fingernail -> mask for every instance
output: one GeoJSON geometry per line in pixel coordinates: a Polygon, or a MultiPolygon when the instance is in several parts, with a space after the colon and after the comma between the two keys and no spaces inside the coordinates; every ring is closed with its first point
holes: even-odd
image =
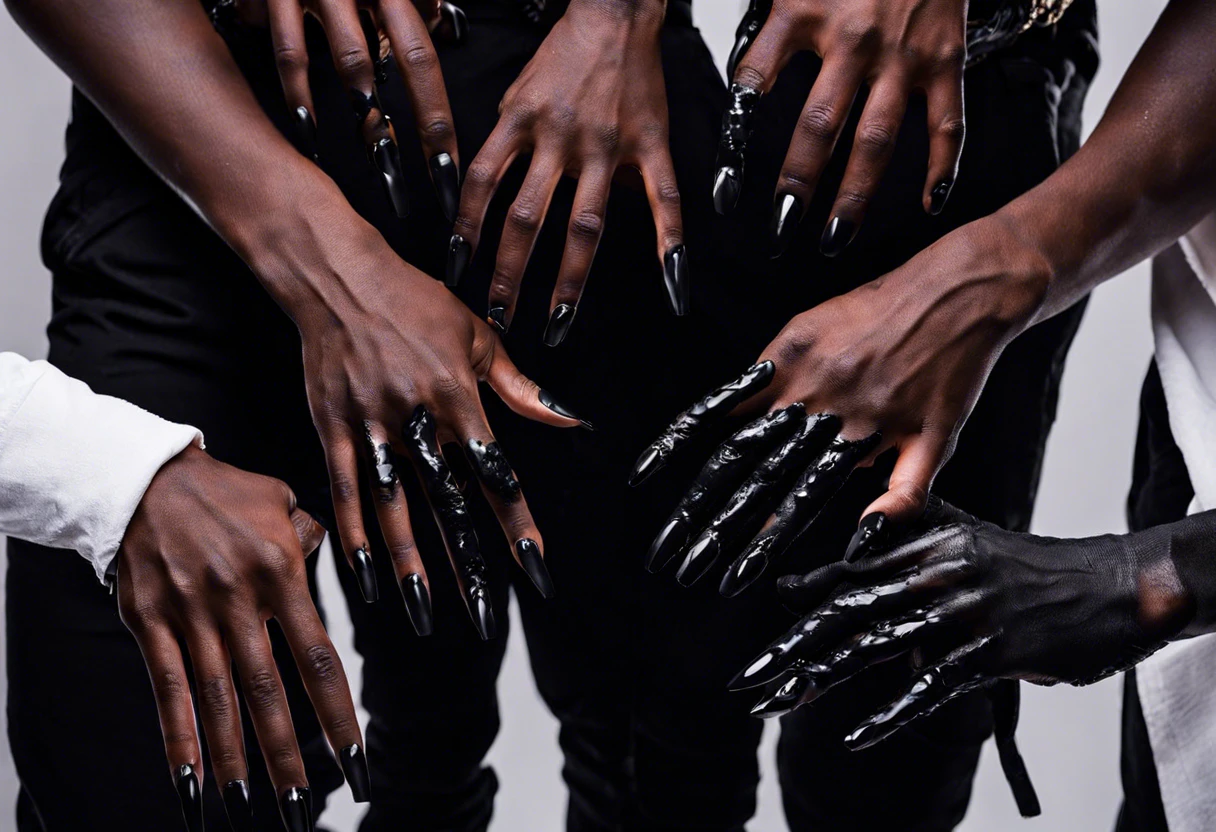
{"type": "Polygon", "coordinates": [[[787,193],[779,196],[775,204],[770,229],[771,256],[774,260],[784,254],[795,236],[803,214],[802,202],[795,195],[787,193]]]}
{"type": "Polygon", "coordinates": [[[445,285],[451,289],[455,289],[460,282],[471,257],[471,246],[460,234],[453,234],[450,241],[445,276],[445,285]]]}
{"type": "Polygon", "coordinates": [[[774,677],[768,678],[773,672],[770,666],[781,653],[777,648],[771,648],[763,653],[750,664],[736,675],[728,684],[728,690],[735,691],[755,687],[770,682],[774,677]],[[766,668],[770,668],[770,673],[764,673],[766,668]]]}
{"type": "Polygon", "coordinates": [[[741,190],[741,177],[739,171],[730,166],[724,166],[718,169],[713,186],[713,200],[715,211],[722,216],[726,216],[733,211],[737,203],[741,190]]]}
{"type": "Polygon", "coordinates": [[[716,163],[718,167],[713,188],[713,197],[715,209],[719,214],[725,216],[733,210],[740,196],[743,174],[744,152],[752,130],[752,119],[760,98],[760,91],[742,84],[732,83],[730,88],[731,102],[723,116],[716,163]]]}
{"type": "Polygon", "coordinates": [[[751,715],[763,718],[771,718],[780,716],[790,712],[798,705],[803,693],[810,687],[810,681],[802,677],[794,676],[779,687],[775,692],[759,701],[751,710],[751,715]]]}
{"type": "Polygon", "coordinates": [[[357,744],[352,744],[342,749],[339,755],[339,762],[355,803],[369,803],[371,798],[371,787],[368,766],[364,750],[357,744]]]}
{"type": "Polygon", "coordinates": [[[280,800],[280,810],[284,824],[288,832],[313,832],[313,824],[311,794],[309,787],[292,787],[285,791],[280,800]]]}
{"type": "Polygon", "coordinates": [[[822,236],[820,247],[821,253],[828,257],[834,257],[840,254],[849,244],[853,239],[857,230],[857,225],[853,222],[836,215],[831,219],[822,236]]]}
{"type": "Polygon", "coordinates": [[[768,560],[766,554],[762,551],[753,550],[746,553],[725,573],[720,585],[720,593],[725,597],[733,597],[739,594],[754,582],[767,567],[768,560]]]}
{"type": "Polygon", "coordinates": [[[555,347],[562,343],[567,335],[576,313],[576,307],[569,304],[560,304],[552,310],[543,337],[544,345],[551,347],[555,347]]]}
{"type": "Polygon", "coordinates": [[[660,532],[653,541],[648,552],[646,562],[646,569],[653,574],[662,570],[680,550],[687,541],[688,530],[685,521],[679,518],[673,518],[660,532]]]}
{"type": "Polygon", "coordinates": [[[580,417],[564,405],[554,399],[552,395],[545,389],[538,390],[538,399],[542,405],[557,414],[566,418],[578,420],[583,427],[588,430],[594,430],[593,425],[588,421],[580,417]]]}
{"type": "Polygon", "coordinates": [[[466,446],[467,457],[480,482],[505,503],[513,503],[520,495],[520,485],[498,442],[484,443],[475,438],[469,440],[466,446]]]}
{"type": "Polygon", "coordinates": [[[954,182],[951,180],[943,180],[936,185],[932,190],[930,194],[930,204],[929,213],[936,216],[942,212],[951,193],[954,182]]]}
{"type": "Polygon", "coordinates": [[[662,459],[660,450],[652,445],[645,450],[637,461],[627,483],[634,488],[661,467],[662,459]]]}
{"type": "Polygon", "coordinates": [[[484,586],[484,585],[470,592],[468,606],[476,628],[483,641],[487,641],[494,638],[496,634],[496,621],[490,600],[484,586]]]}
{"type": "Polygon", "coordinates": [[[381,175],[386,193],[398,218],[406,218],[409,214],[409,202],[398,147],[395,141],[388,136],[376,142],[373,146],[373,157],[375,164],[381,175]]]}
{"type": "Polygon", "coordinates": [[[677,582],[686,587],[690,586],[706,573],[717,559],[720,551],[717,535],[711,531],[702,534],[694,543],[690,549],[676,576],[677,582]]]}
{"type": "Polygon", "coordinates": [[[372,559],[365,545],[357,549],[352,553],[352,562],[359,586],[366,603],[375,603],[378,599],[378,584],[372,559]]]}
{"type": "Polygon", "coordinates": [[[315,121],[306,106],[299,106],[295,112],[295,120],[294,124],[297,142],[297,149],[306,157],[316,162],[319,158],[317,148],[317,130],[315,121]]]}
{"type": "Polygon", "coordinates": [[[362,136],[362,131],[366,124],[367,119],[373,109],[380,108],[374,93],[351,88],[348,92],[350,102],[355,115],[356,127],[362,136]]]}
{"type": "Polygon", "coordinates": [[[400,587],[408,616],[418,636],[429,636],[433,631],[433,620],[430,595],[420,573],[411,573],[401,580],[400,587]]]}
{"type": "Polygon", "coordinates": [[[548,599],[553,597],[555,593],[553,582],[545,564],[539,546],[534,540],[525,538],[517,541],[515,547],[520,564],[544,598],[548,599]]]}
{"type": "Polygon", "coordinates": [[[223,789],[223,799],[228,820],[233,832],[253,832],[254,827],[248,782],[239,778],[227,783],[223,789]]]}
{"type": "Polygon", "coordinates": [[[736,34],[736,40],[727,61],[726,79],[733,79],[739,63],[752,43],[761,25],[761,21],[749,15],[741,22],[736,34]]]}
{"type": "Polygon", "coordinates": [[[487,320],[503,337],[507,334],[509,327],[509,323],[506,318],[506,309],[502,306],[495,306],[487,310],[487,320]]]}
{"type": "Polygon", "coordinates": [[[681,243],[669,250],[664,257],[664,280],[670,307],[675,315],[682,316],[688,314],[690,303],[690,293],[686,247],[681,243]]]}
{"type": "Polygon", "coordinates": [[[191,764],[182,764],[175,773],[175,785],[179,798],[186,827],[189,832],[203,832],[204,828],[203,809],[199,780],[194,768],[191,764]]]}
{"type": "Polygon", "coordinates": [[[847,546],[844,558],[846,562],[852,563],[867,554],[875,539],[881,534],[886,522],[886,515],[881,512],[874,512],[863,518],[847,546]]]}
{"type": "Polygon", "coordinates": [[[445,216],[449,222],[454,221],[458,210],[460,193],[459,170],[451,156],[445,152],[440,152],[431,158],[429,163],[433,183],[435,187],[439,201],[445,216]]]}
{"type": "Polygon", "coordinates": [[[461,44],[466,39],[469,25],[465,12],[457,6],[445,0],[439,5],[440,15],[440,21],[435,33],[443,40],[456,44],[461,44]]]}

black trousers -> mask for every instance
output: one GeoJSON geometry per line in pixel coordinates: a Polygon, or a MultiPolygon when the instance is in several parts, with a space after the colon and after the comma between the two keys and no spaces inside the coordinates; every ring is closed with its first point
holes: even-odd
{"type": "MultiPolygon", "coordinates": [[[[544,533],[558,598],[543,603],[529,585],[518,592],[536,683],[560,723],[571,830],[741,830],[754,811],[760,723],[746,715],[751,698],[724,691],[730,675],[789,624],[768,582],[729,602],[708,585],[687,591],[640,568],[646,547],[701,461],[685,458],[639,491],[623,485],[635,455],[676,412],[711,385],[736,375],[795,313],[888,271],[947,230],[993,209],[1040,181],[1074,148],[1087,72],[1061,33],[1038,33],[1018,52],[990,58],[968,74],[969,139],[959,183],[945,215],[927,218],[918,201],[925,161],[923,108],[913,108],[886,182],[856,243],[830,263],[814,251],[826,206],[817,200],[791,253],[769,262],[765,242],[772,187],[798,109],[818,67],[799,60],[769,99],[750,154],[745,199],[732,220],[712,214],[709,188],[725,88],[696,29],[669,22],[662,40],[676,166],[694,275],[693,316],[675,320],[666,311],[645,195],[621,186],[613,191],[604,239],[573,331],[560,350],[539,345],[574,185],[563,181],[528,271],[507,347],[522,368],[597,424],[594,435],[527,424],[490,399],[486,407],[544,533]]],[[[77,94],[61,188],[48,214],[42,249],[55,278],[50,360],[96,389],[205,430],[212,454],[234,465],[285,479],[316,518],[332,527],[324,466],[305,403],[298,336],[241,263],[130,151],[95,109],[77,94]]],[[[142,662],[107,596],[76,555],[11,542],[8,576],[10,738],[23,786],[21,832],[90,829],[165,830],[180,823],[142,662]]],[[[363,703],[371,716],[366,732],[375,799],[361,830],[485,830],[497,782],[482,762],[500,723],[494,687],[508,633],[483,645],[469,625],[421,494],[409,491],[418,541],[432,579],[436,634],[417,640],[395,596],[365,605],[344,565],[339,568],[364,663],[363,703]]],[[[991,726],[985,699],[966,696],[873,750],[851,755],[840,739],[878,701],[863,677],[848,694],[830,697],[783,720],[779,764],[791,829],[950,829],[965,812],[979,749],[991,726]]],[[[1063,360],[1081,312],[1078,308],[1025,335],[1001,359],[939,485],[944,496],[978,515],[1017,529],[1028,523],[1063,360]]],[[[404,224],[393,218],[350,122],[345,95],[321,49],[312,62],[323,163],[353,203],[409,262],[440,275],[449,231],[433,198],[403,95],[392,76],[385,92],[405,158],[415,213],[404,224]]],[[[506,5],[466,4],[472,24],[466,45],[440,49],[466,165],[497,120],[497,102],[546,34],[506,5]]],[[[859,510],[882,485],[882,466],[854,477],[790,571],[843,547],[859,510]]],[[[282,665],[318,808],[340,780],[288,661],[282,665]]],[[[523,174],[516,168],[493,206],[481,249],[459,291],[474,310],[483,311],[500,219],[523,174]]],[[[284,109],[265,41],[252,34],[234,38],[233,48],[269,114],[282,122],[284,109]]],[[[520,576],[486,507],[475,503],[498,608],[520,576]]],[[[274,794],[254,753],[250,781],[261,828],[278,829],[274,794]]],[[[206,787],[208,824],[225,828],[212,778],[206,787]]],[[[375,552],[382,586],[393,585],[383,547],[375,552]]]]}

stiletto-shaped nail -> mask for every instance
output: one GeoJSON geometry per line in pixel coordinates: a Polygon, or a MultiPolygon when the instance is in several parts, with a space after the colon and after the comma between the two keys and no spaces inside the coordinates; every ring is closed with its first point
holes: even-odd
{"type": "Polygon", "coordinates": [[[409,214],[409,202],[398,147],[395,141],[389,137],[383,137],[373,145],[372,153],[375,164],[381,175],[386,193],[398,218],[406,218],[409,214]]]}
{"type": "Polygon", "coordinates": [[[502,306],[495,306],[488,309],[487,314],[487,320],[503,337],[507,334],[509,327],[509,323],[506,318],[506,309],[502,306]]]}
{"type": "Polygon", "coordinates": [[[235,832],[253,832],[254,828],[253,816],[248,783],[242,779],[234,779],[225,785],[222,792],[226,813],[231,829],[235,832]]]}
{"type": "Polygon", "coordinates": [[[283,822],[288,832],[313,832],[314,827],[313,823],[311,793],[309,787],[293,787],[286,790],[280,798],[280,809],[283,822]]]}
{"type": "Polygon", "coordinates": [[[735,597],[755,581],[768,565],[767,551],[761,550],[754,550],[747,553],[732,566],[725,574],[720,584],[720,594],[726,597],[735,597]]]}
{"type": "Polygon", "coordinates": [[[407,613],[418,636],[429,636],[433,631],[433,621],[430,595],[421,575],[416,573],[411,573],[401,580],[400,587],[407,613]]]}
{"type": "Polygon", "coordinates": [[[296,135],[297,148],[301,154],[315,162],[319,158],[317,148],[317,129],[315,121],[306,106],[299,106],[295,112],[294,127],[296,135]]]}
{"type": "Polygon", "coordinates": [[[659,448],[652,445],[646,449],[636,462],[627,483],[632,487],[635,487],[651,475],[655,471],[662,466],[662,455],[659,448]]]}
{"type": "Polygon", "coordinates": [[[460,234],[453,234],[450,240],[448,256],[445,274],[445,285],[451,289],[456,288],[459,284],[471,258],[472,249],[469,243],[460,234]]]}
{"type": "Polygon", "coordinates": [[[863,518],[848,545],[844,557],[845,561],[851,563],[861,558],[867,554],[878,536],[882,533],[886,523],[886,515],[881,512],[874,512],[863,518]]]}
{"type": "Polygon", "coordinates": [[[668,564],[687,542],[688,530],[688,524],[680,518],[673,518],[660,532],[653,541],[648,552],[645,566],[649,572],[656,573],[660,571],[668,564]]]}
{"type": "Polygon", "coordinates": [[[664,258],[664,280],[670,307],[675,315],[682,316],[688,314],[690,303],[690,291],[688,271],[688,260],[685,245],[681,244],[669,249],[664,258]]]}
{"type": "Polygon", "coordinates": [[[566,337],[577,311],[575,306],[563,303],[554,308],[548,321],[543,337],[544,345],[551,347],[555,347],[561,344],[566,337]]]}
{"type": "MultiPolygon", "coordinates": [[[[777,677],[763,672],[783,653],[773,647],[763,653],[750,664],[736,675],[728,684],[728,690],[735,691],[755,687],[769,682],[777,677]]],[[[775,674],[779,675],[780,671],[775,674]]]]}
{"type": "Polygon", "coordinates": [[[468,606],[474,624],[483,641],[487,641],[496,637],[496,620],[488,594],[483,585],[469,595],[468,606]]]}
{"type": "Polygon", "coordinates": [[[677,581],[684,586],[691,586],[710,569],[719,556],[720,549],[716,533],[711,532],[705,532],[694,542],[676,575],[677,581]]]}
{"type": "Polygon", "coordinates": [[[369,803],[371,798],[371,786],[369,770],[365,754],[359,744],[352,744],[342,749],[338,755],[340,764],[355,803],[369,803]]]}
{"type": "Polygon", "coordinates": [[[821,239],[820,248],[822,254],[828,257],[834,257],[840,254],[852,241],[858,228],[856,223],[852,221],[835,215],[825,229],[821,239]]]}
{"type": "Polygon", "coordinates": [[[364,546],[356,549],[352,554],[352,563],[359,587],[366,603],[375,603],[378,599],[378,584],[372,559],[365,544],[364,546]]]}
{"type": "Polygon", "coordinates": [[[449,222],[454,221],[459,207],[460,189],[460,181],[459,170],[451,156],[445,152],[440,152],[431,158],[429,164],[433,183],[441,206],[445,216],[449,222]]]}
{"type": "Polygon", "coordinates": [[[578,420],[583,427],[588,430],[594,430],[593,425],[588,421],[580,417],[563,404],[559,402],[545,389],[538,390],[538,399],[541,404],[555,413],[566,418],[578,420]]]}
{"type": "Polygon", "coordinates": [[[435,33],[440,40],[457,44],[463,43],[466,38],[469,25],[465,12],[459,7],[450,2],[443,0],[439,6],[439,20],[436,26],[435,33]]]}
{"type": "Polygon", "coordinates": [[[776,691],[762,699],[752,708],[751,715],[763,718],[770,718],[783,715],[793,710],[799,703],[803,695],[811,685],[810,681],[802,677],[794,676],[779,687],[776,691]]]}
{"type": "Polygon", "coordinates": [[[930,194],[930,204],[929,213],[936,216],[942,212],[951,193],[954,182],[948,179],[942,181],[935,185],[930,194]]]}
{"type": "Polygon", "coordinates": [[[188,832],[204,832],[203,808],[200,784],[194,766],[190,764],[182,764],[174,774],[175,786],[181,805],[184,820],[188,832]]]}
{"type": "Polygon", "coordinates": [[[538,544],[532,539],[525,538],[518,540],[515,544],[516,553],[522,567],[544,598],[548,599],[553,597],[555,593],[553,582],[545,564],[538,544]]]}
{"type": "Polygon", "coordinates": [[[784,254],[795,236],[803,214],[802,202],[793,194],[786,193],[778,196],[774,208],[770,229],[771,257],[775,259],[784,254]]]}
{"type": "Polygon", "coordinates": [[[741,191],[741,173],[732,166],[723,166],[717,170],[713,187],[713,201],[715,210],[719,215],[726,216],[732,212],[736,205],[741,191]]]}

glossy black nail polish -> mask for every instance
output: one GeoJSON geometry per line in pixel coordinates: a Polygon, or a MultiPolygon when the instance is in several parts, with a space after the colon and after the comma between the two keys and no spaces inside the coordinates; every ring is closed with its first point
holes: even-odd
{"type": "Polygon", "coordinates": [[[439,22],[436,27],[435,33],[439,40],[459,45],[466,39],[469,24],[466,13],[459,7],[450,2],[444,0],[439,5],[440,17],[439,22]]]}
{"type": "Polygon", "coordinates": [[[200,784],[194,766],[190,764],[182,764],[174,774],[175,786],[181,805],[184,820],[188,832],[204,832],[203,808],[200,784]]]}
{"type": "Polygon", "coordinates": [[[723,166],[716,172],[713,188],[713,202],[715,210],[719,215],[726,216],[732,212],[738,201],[741,191],[741,173],[733,166],[723,166]]]}
{"type": "Polygon", "coordinates": [[[502,306],[496,306],[488,309],[487,314],[487,320],[495,329],[500,335],[505,336],[509,328],[509,323],[506,318],[506,309],[502,306]]]}
{"type": "Polygon", "coordinates": [[[520,495],[520,485],[498,442],[485,443],[475,438],[467,442],[465,448],[465,457],[483,486],[505,503],[513,503],[520,495]]]}
{"type": "Polygon", "coordinates": [[[752,584],[767,567],[768,563],[767,551],[753,547],[735,562],[732,566],[724,575],[720,585],[720,594],[726,597],[734,597],[752,584]]]}
{"type": "Polygon", "coordinates": [[[645,566],[649,572],[656,573],[662,570],[679,552],[687,541],[689,531],[687,522],[679,518],[673,518],[659,533],[652,543],[648,552],[645,566]]]}
{"type": "Polygon", "coordinates": [[[773,669],[773,661],[785,654],[775,648],[770,648],[763,653],[750,664],[736,675],[728,684],[728,690],[735,691],[755,687],[770,682],[782,672],[773,669]]]}
{"type": "Polygon", "coordinates": [[[874,512],[863,518],[848,545],[844,557],[845,561],[851,563],[865,556],[869,551],[875,540],[882,532],[886,523],[886,515],[881,512],[874,512]]]}
{"type": "Polygon", "coordinates": [[[751,715],[763,718],[770,718],[783,715],[793,710],[799,703],[803,695],[811,686],[811,682],[806,678],[795,676],[785,682],[773,692],[759,701],[751,711],[751,715]]]}
{"type": "Polygon", "coordinates": [[[750,12],[744,17],[736,31],[736,39],[726,65],[726,79],[733,79],[739,63],[753,42],[762,25],[764,18],[755,16],[750,12]]]}
{"type": "Polygon", "coordinates": [[[408,615],[418,636],[429,636],[433,631],[433,623],[431,601],[429,592],[421,576],[416,573],[411,573],[401,580],[400,587],[408,615]]]}
{"type": "Polygon", "coordinates": [[[348,95],[355,116],[356,128],[360,131],[360,135],[372,110],[380,108],[373,91],[364,91],[356,89],[349,89],[348,95]]]}
{"type": "Polygon", "coordinates": [[[567,336],[568,332],[576,314],[576,307],[568,304],[560,304],[552,310],[543,337],[544,345],[551,347],[555,347],[561,344],[567,336]]]}
{"type": "Polygon", "coordinates": [[[445,275],[445,285],[451,289],[455,289],[459,284],[471,258],[472,252],[470,244],[459,234],[453,234],[450,240],[445,275]]]}
{"type": "Polygon", "coordinates": [[[664,281],[670,307],[675,315],[682,316],[688,314],[690,303],[690,294],[688,258],[685,246],[681,244],[669,249],[664,258],[664,281]]]}
{"type": "Polygon", "coordinates": [[[223,787],[222,794],[229,825],[234,832],[253,832],[254,824],[248,782],[239,778],[229,782],[223,787]]]}
{"type": "Polygon", "coordinates": [[[496,620],[488,594],[483,586],[477,591],[470,593],[467,603],[474,624],[482,640],[487,641],[493,639],[496,635],[496,620]]]}
{"type": "Polygon", "coordinates": [[[578,420],[583,427],[589,430],[594,430],[593,425],[588,421],[580,417],[564,405],[559,402],[545,389],[538,390],[538,401],[545,407],[563,417],[578,420]]]}
{"type": "Polygon", "coordinates": [[[711,532],[705,532],[693,544],[677,573],[676,578],[679,583],[686,587],[690,586],[706,573],[718,558],[720,550],[717,535],[711,532]]]}
{"type": "Polygon", "coordinates": [[[942,212],[951,193],[954,182],[951,180],[944,180],[935,185],[930,194],[930,204],[929,213],[936,216],[942,212]]]}
{"type": "Polygon", "coordinates": [[[284,824],[288,832],[313,832],[314,827],[312,813],[311,793],[309,787],[293,787],[286,790],[280,798],[280,810],[284,824]]]}
{"type": "Polygon", "coordinates": [[[518,540],[515,544],[516,553],[522,567],[545,599],[552,598],[555,593],[553,582],[545,564],[538,544],[533,540],[525,538],[518,540]]]}
{"type": "Polygon", "coordinates": [[[634,488],[661,467],[663,463],[662,454],[659,448],[652,445],[645,450],[636,462],[627,484],[634,488]]]}
{"type": "Polygon", "coordinates": [[[397,144],[392,138],[386,137],[376,142],[372,149],[372,153],[375,164],[381,175],[384,188],[398,218],[406,218],[409,214],[409,203],[401,161],[397,144]]]}
{"type": "Polygon", "coordinates": [[[783,255],[796,235],[803,213],[802,202],[795,195],[787,193],[779,195],[775,203],[770,229],[770,236],[771,256],[775,259],[783,255]]]}
{"type": "Polygon", "coordinates": [[[454,222],[459,205],[460,191],[459,170],[451,156],[445,152],[440,152],[431,158],[429,163],[432,180],[441,206],[445,216],[449,222],[454,222]]]}
{"type": "Polygon", "coordinates": [[[295,110],[294,126],[296,134],[296,145],[301,154],[315,162],[319,158],[317,148],[317,130],[315,121],[306,107],[300,106],[295,110]]]}
{"type": "Polygon", "coordinates": [[[371,798],[371,785],[369,771],[365,754],[362,748],[357,744],[353,744],[342,749],[338,755],[340,764],[355,803],[369,803],[371,798]]]}
{"type": "Polygon", "coordinates": [[[834,257],[840,254],[852,241],[857,231],[857,225],[852,221],[835,215],[825,229],[821,239],[820,248],[822,254],[828,257],[834,257]]]}
{"type": "Polygon", "coordinates": [[[375,603],[378,599],[378,584],[372,560],[366,545],[357,549],[352,554],[352,562],[354,570],[362,595],[367,603],[375,603]]]}

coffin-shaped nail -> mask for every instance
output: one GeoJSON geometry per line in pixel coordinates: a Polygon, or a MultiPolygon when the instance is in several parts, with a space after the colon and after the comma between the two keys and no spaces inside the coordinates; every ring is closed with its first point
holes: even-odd
{"type": "Polygon", "coordinates": [[[496,621],[491,602],[484,584],[469,592],[468,601],[468,608],[476,628],[483,641],[487,641],[496,637],[496,621]]]}
{"type": "Polygon", "coordinates": [[[930,194],[930,204],[929,213],[936,216],[942,212],[951,193],[954,182],[951,180],[943,180],[934,186],[930,194]]]}
{"type": "Polygon", "coordinates": [[[771,258],[778,258],[786,252],[796,233],[803,214],[802,202],[793,194],[786,193],[779,195],[775,203],[770,229],[771,258]]]}
{"type": "Polygon", "coordinates": [[[461,8],[446,0],[439,4],[439,19],[436,25],[435,34],[438,40],[456,44],[461,44],[466,40],[469,25],[467,16],[461,8]]]}
{"type": "Polygon", "coordinates": [[[317,131],[316,124],[309,110],[303,106],[296,108],[293,124],[296,136],[296,145],[301,154],[315,162],[319,159],[317,147],[317,131]]]}
{"type": "Polygon", "coordinates": [[[174,774],[175,786],[179,799],[186,827],[189,832],[203,832],[204,828],[203,809],[200,784],[194,766],[190,764],[182,764],[174,774]]]}
{"type": "Polygon", "coordinates": [[[821,253],[828,257],[834,257],[838,255],[852,242],[858,228],[857,223],[839,216],[834,216],[826,227],[822,236],[820,246],[821,253]]]}
{"type": "Polygon", "coordinates": [[[803,695],[812,684],[809,680],[795,675],[780,685],[776,691],[761,699],[751,710],[751,715],[763,718],[770,718],[783,715],[793,710],[799,703],[803,695]]]}
{"type": "Polygon", "coordinates": [[[717,536],[713,531],[706,531],[692,545],[676,576],[677,581],[684,586],[691,586],[710,569],[719,556],[720,548],[717,536]]]}
{"type": "Polygon", "coordinates": [[[242,779],[234,779],[225,785],[222,792],[226,813],[231,829],[235,832],[253,832],[254,828],[253,814],[248,783],[242,779]]]}
{"type": "Polygon", "coordinates": [[[518,540],[515,544],[516,553],[522,567],[544,598],[552,598],[555,593],[553,582],[545,564],[541,551],[537,543],[531,539],[526,538],[518,540]]]}
{"type": "Polygon", "coordinates": [[[459,204],[460,192],[459,169],[450,155],[444,151],[432,156],[429,163],[432,180],[437,193],[438,199],[447,220],[451,222],[455,220],[459,204]]]}
{"type": "Polygon", "coordinates": [[[365,544],[364,546],[356,549],[352,554],[352,565],[362,594],[366,603],[375,603],[378,599],[378,584],[372,559],[365,544]]]}
{"type": "Polygon", "coordinates": [[[459,284],[471,258],[472,249],[469,243],[460,234],[453,234],[450,241],[445,274],[445,285],[451,289],[456,288],[459,284]]]}
{"type": "Polygon", "coordinates": [[[280,809],[283,822],[288,832],[313,832],[313,823],[311,793],[309,787],[293,787],[286,790],[280,798],[280,809]]]}
{"type": "Polygon", "coordinates": [[[669,249],[664,258],[664,281],[670,307],[676,316],[682,316],[688,314],[690,303],[689,268],[685,245],[681,244],[669,249]]]}
{"type": "Polygon", "coordinates": [[[551,347],[559,346],[565,339],[576,314],[576,307],[569,304],[560,304],[552,310],[543,337],[544,345],[551,347]]]}
{"type": "Polygon", "coordinates": [[[851,563],[857,561],[869,552],[875,541],[882,532],[886,523],[886,515],[881,512],[874,512],[863,518],[848,545],[844,557],[845,561],[851,563]]]}
{"type": "Polygon", "coordinates": [[[583,427],[588,430],[594,430],[593,425],[588,421],[580,417],[563,404],[559,402],[545,389],[538,390],[538,399],[541,404],[555,413],[566,418],[578,420],[583,427]]]}
{"type": "Polygon", "coordinates": [[[741,191],[741,176],[739,171],[730,166],[725,166],[718,169],[715,178],[713,188],[713,202],[715,210],[719,215],[726,216],[732,212],[738,201],[741,191]]]}
{"type": "Polygon", "coordinates": [[[340,764],[355,803],[369,803],[371,798],[371,786],[369,770],[364,750],[357,744],[352,744],[342,749],[338,755],[340,764]]]}
{"type": "Polygon", "coordinates": [[[500,335],[505,336],[509,328],[509,323],[506,317],[506,309],[502,306],[495,306],[488,309],[487,314],[487,322],[496,329],[500,335]]]}
{"type": "Polygon", "coordinates": [[[491,492],[507,503],[513,503],[520,495],[520,485],[498,442],[485,443],[473,437],[466,445],[467,458],[480,482],[491,492]]]}
{"type": "Polygon", "coordinates": [[[672,518],[654,539],[647,554],[646,568],[649,572],[656,573],[662,570],[679,552],[687,542],[688,530],[687,522],[679,518],[672,518]]]}
{"type": "Polygon", "coordinates": [[[433,631],[433,621],[430,594],[420,574],[413,573],[408,575],[401,580],[400,587],[408,616],[418,636],[429,636],[433,631]]]}
{"type": "Polygon", "coordinates": [[[381,175],[384,188],[398,218],[406,218],[409,214],[409,203],[405,180],[397,144],[391,137],[383,137],[373,145],[372,155],[376,166],[381,175]]]}

